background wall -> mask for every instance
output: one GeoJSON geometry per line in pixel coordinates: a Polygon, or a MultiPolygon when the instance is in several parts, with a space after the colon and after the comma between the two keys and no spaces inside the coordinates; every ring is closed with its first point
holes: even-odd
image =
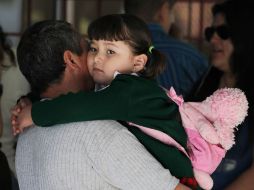
{"type": "Polygon", "coordinates": [[[13,45],[16,45],[19,39],[19,34],[21,29],[22,7],[22,0],[0,0],[0,24],[5,32],[8,33],[10,33],[10,39],[13,43],[13,45]]]}
{"type": "MultiPolygon", "coordinates": [[[[46,19],[61,19],[66,20],[71,23],[82,33],[86,33],[87,25],[94,19],[100,16],[111,13],[119,13],[123,12],[123,0],[0,0],[0,23],[4,29],[14,42],[14,45],[16,45],[19,37],[25,28],[35,22],[46,19]]],[[[212,5],[219,0],[177,0],[174,13],[175,19],[175,28],[178,33],[176,35],[183,40],[190,42],[202,51],[205,51],[206,42],[204,41],[203,32],[204,28],[210,24],[211,20],[211,15],[210,10],[212,5]]]]}

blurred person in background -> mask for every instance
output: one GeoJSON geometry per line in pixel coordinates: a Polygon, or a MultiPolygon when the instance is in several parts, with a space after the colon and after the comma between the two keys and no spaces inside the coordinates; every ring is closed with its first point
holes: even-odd
{"type": "MultiPolygon", "coordinates": [[[[1,189],[7,190],[11,190],[11,173],[6,156],[5,155],[0,149],[0,185],[1,189]]],[[[0,111],[0,113],[0,138],[2,135],[3,127],[2,116],[0,111]]],[[[2,90],[2,86],[0,83],[0,98],[1,100],[2,90]]],[[[0,148],[1,148],[1,142],[0,144],[0,148]]],[[[1,50],[0,52],[1,54],[1,50]]],[[[0,110],[1,111],[1,108],[0,110]]]]}
{"type": "Polygon", "coordinates": [[[210,43],[211,53],[211,68],[203,80],[196,92],[192,100],[199,101],[210,95],[217,89],[225,87],[237,87],[244,91],[249,102],[249,107],[248,116],[242,125],[238,127],[239,129],[236,133],[236,144],[227,153],[222,162],[213,174],[212,176],[214,180],[214,189],[219,190],[223,189],[230,190],[237,190],[242,189],[246,190],[253,189],[254,185],[253,145],[254,127],[254,116],[253,112],[254,106],[254,90],[253,86],[254,64],[254,12],[253,13],[254,7],[252,2],[242,2],[230,0],[223,3],[214,5],[212,9],[213,21],[211,27],[206,28],[205,32],[206,40],[210,43]]]}
{"type": "Polygon", "coordinates": [[[157,78],[160,85],[168,89],[173,86],[177,93],[183,95],[185,98],[189,96],[194,86],[199,83],[204,74],[207,70],[208,65],[206,59],[198,51],[188,44],[174,38],[168,35],[171,25],[171,20],[173,17],[173,8],[176,0],[125,0],[124,5],[125,13],[130,14],[136,15],[142,19],[147,23],[152,34],[153,42],[153,46],[160,51],[165,54],[167,61],[166,68],[164,72],[157,78]]]}
{"type": "Polygon", "coordinates": [[[10,110],[12,106],[16,104],[16,100],[22,95],[26,94],[29,90],[29,86],[25,78],[24,78],[15,62],[15,55],[7,38],[0,25],[0,82],[2,85],[2,95],[0,105],[1,114],[2,118],[2,136],[0,136],[1,147],[1,151],[6,155],[10,168],[12,172],[13,180],[13,189],[18,189],[15,176],[15,148],[16,140],[12,134],[10,120],[10,110]]]}

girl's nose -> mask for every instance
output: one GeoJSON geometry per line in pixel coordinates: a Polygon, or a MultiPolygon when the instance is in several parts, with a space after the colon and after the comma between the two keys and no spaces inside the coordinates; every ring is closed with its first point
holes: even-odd
{"type": "Polygon", "coordinates": [[[95,63],[99,63],[102,62],[103,58],[103,55],[101,53],[97,53],[94,58],[95,63]]]}
{"type": "Polygon", "coordinates": [[[221,39],[216,32],[212,35],[212,36],[210,40],[210,43],[213,44],[220,41],[221,39]]]}

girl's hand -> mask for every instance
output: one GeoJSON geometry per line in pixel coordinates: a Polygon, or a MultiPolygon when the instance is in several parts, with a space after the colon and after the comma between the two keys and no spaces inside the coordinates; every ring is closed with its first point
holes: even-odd
{"type": "Polygon", "coordinates": [[[31,101],[27,98],[23,98],[12,108],[11,113],[11,119],[12,129],[13,135],[16,135],[24,131],[23,130],[23,129],[32,125],[33,123],[31,116],[31,111],[32,105],[31,101]]]}

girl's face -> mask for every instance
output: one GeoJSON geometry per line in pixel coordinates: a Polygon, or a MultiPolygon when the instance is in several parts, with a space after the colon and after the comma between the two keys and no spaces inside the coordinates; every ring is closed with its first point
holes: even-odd
{"type": "Polygon", "coordinates": [[[99,84],[106,85],[110,84],[114,77],[114,73],[117,71],[124,74],[129,74],[133,72],[134,70],[134,57],[135,57],[132,52],[130,46],[129,46],[125,43],[122,41],[114,41],[96,40],[92,40],[88,54],[87,62],[88,66],[88,69],[95,82],[99,84]]]}
{"type": "MultiPolygon", "coordinates": [[[[218,35],[218,32],[215,32],[212,36],[209,42],[210,42],[211,48],[211,63],[218,69],[224,72],[230,72],[230,58],[233,52],[234,48],[230,38],[226,39],[221,39],[223,38],[218,35]]],[[[214,18],[213,27],[217,28],[226,24],[225,22],[225,18],[223,14],[217,14],[214,18]]]]}

